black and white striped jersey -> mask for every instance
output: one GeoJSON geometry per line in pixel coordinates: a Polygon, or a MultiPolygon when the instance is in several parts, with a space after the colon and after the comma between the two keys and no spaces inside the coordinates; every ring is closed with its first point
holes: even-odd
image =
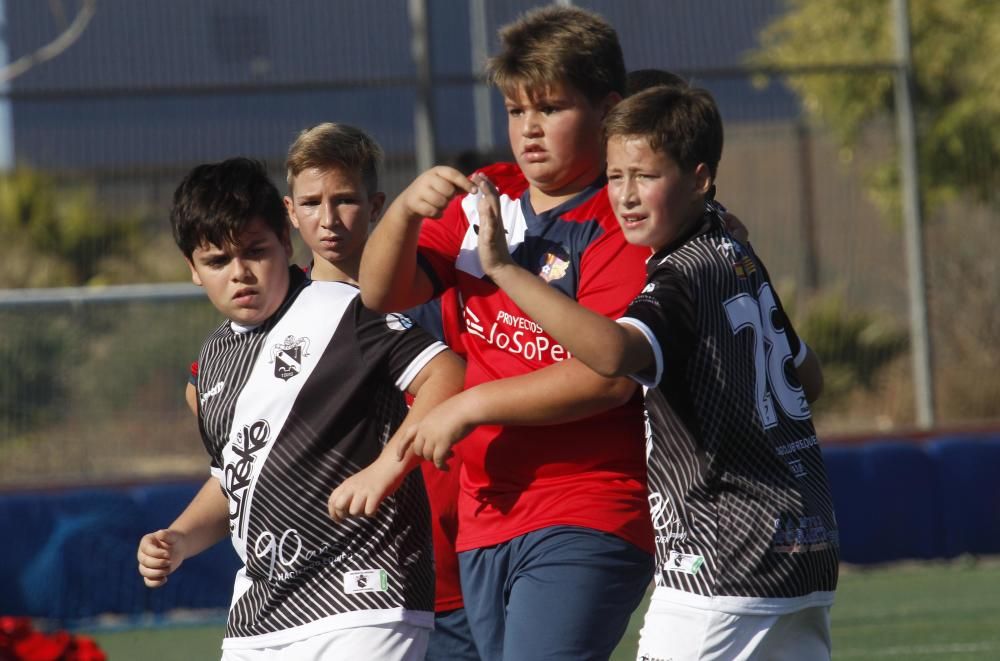
{"type": "Polygon", "coordinates": [[[402,392],[429,361],[445,347],[398,314],[380,315],[363,307],[356,287],[342,283],[309,281],[295,267],[287,300],[272,318],[254,329],[239,329],[226,322],[207,338],[199,356],[199,422],[215,475],[229,501],[231,541],[245,565],[237,575],[223,648],[257,648],[281,645],[338,628],[400,621],[430,627],[433,620],[434,581],[427,505],[419,470],[411,472],[397,492],[386,500],[375,517],[336,524],[327,515],[327,500],[334,487],[373,461],[407,412],[402,392]]]}
{"type": "Polygon", "coordinates": [[[646,387],[648,487],[658,557],[657,585],[690,605],[733,613],[790,612],[805,607],[832,603],[838,572],[838,533],[824,465],[808,405],[794,369],[804,359],[806,350],[787,319],[765,269],[751,249],[731,240],[718,215],[708,210],[697,227],[649,259],[647,285],[618,322],[635,326],[648,338],[656,357],[655,368],[633,376],[646,387]]]}

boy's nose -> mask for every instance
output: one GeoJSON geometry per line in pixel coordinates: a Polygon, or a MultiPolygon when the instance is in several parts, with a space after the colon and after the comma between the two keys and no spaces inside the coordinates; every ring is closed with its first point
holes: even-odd
{"type": "Polygon", "coordinates": [[[634,182],[628,179],[621,187],[619,198],[622,203],[626,205],[634,205],[637,201],[637,196],[635,195],[636,189],[634,182]]]}
{"type": "Polygon", "coordinates": [[[540,132],[540,124],[531,113],[525,115],[521,132],[523,137],[529,137],[538,135],[540,132]]]}
{"type": "Polygon", "coordinates": [[[239,282],[245,282],[252,278],[252,271],[246,263],[238,257],[233,259],[233,280],[239,282]]]}
{"type": "Polygon", "coordinates": [[[320,223],[323,228],[327,229],[331,228],[337,224],[337,215],[333,204],[323,205],[323,210],[320,223]]]}

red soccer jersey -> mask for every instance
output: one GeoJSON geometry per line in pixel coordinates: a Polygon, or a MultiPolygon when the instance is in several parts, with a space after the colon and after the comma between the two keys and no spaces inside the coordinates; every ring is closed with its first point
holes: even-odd
{"type": "MultiPolygon", "coordinates": [[[[435,564],[435,611],[439,613],[464,607],[455,542],[458,525],[457,505],[461,463],[456,453],[448,462],[449,471],[441,471],[430,462],[422,462],[421,467],[431,511],[431,523],[435,564]]],[[[458,297],[455,289],[450,289],[442,295],[440,302],[440,317],[443,339],[455,351],[461,355],[462,349],[458,297]]]]}
{"type": "MultiPolygon", "coordinates": [[[[494,545],[534,530],[557,525],[579,526],[612,533],[652,553],[653,546],[646,488],[641,397],[637,394],[627,405],[573,423],[543,426],[480,426],[456,447],[462,463],[457,549],[461,551],[494,545]]],[[[482,170],[500,190],[502,215],[512,255],[518,263],[589,308],[611,318],[619,318],[644,283],[645,250],[626,243],[608,202],[606,190],[599,182],[556,208],[537,215],[530,205],[527,182],[515,164],[498,164],[482,170]]],[[[424,220],[420,235],[419,260],[439,291],[455,286],[463,306],[463,346],[467,361],[466,388],[500,378],[526,374],[570,357],[567,351],[530,319],[505,294],[483,276],[477,253],[475,197],[455,199],[439,220],[424,220]]]]}

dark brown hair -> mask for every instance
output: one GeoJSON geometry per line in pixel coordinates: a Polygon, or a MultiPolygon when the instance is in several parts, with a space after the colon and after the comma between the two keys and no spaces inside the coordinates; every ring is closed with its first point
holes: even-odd
{"type": "Polygon", "coordinates": [[[270,180],[262,163],[253,159],[238,157],[217,163],[203,164],[192,169],[175,190],[170,218],[174,240],[185,256],[190,259],[195,249],[206,244],[222,247],[228,244],[239,246],[241,236],[252,221],[259,218],[282,240],[286,240],[289,232],[287,214],[279,191],[270,180]]]}
{"type": "Polygon", "coordinates": [[[612,108],[604,122],[605,141],[615,137],[641,138],[647,140],[652,150],[666,152],[685,172],[693,171],[699,163],[705,163],[714,179],[722,152],[723,140],[723,128],[720,114],[711,94],[704,89],[693,87],[660,86],[650,88],[627,98],[612,108]]]}

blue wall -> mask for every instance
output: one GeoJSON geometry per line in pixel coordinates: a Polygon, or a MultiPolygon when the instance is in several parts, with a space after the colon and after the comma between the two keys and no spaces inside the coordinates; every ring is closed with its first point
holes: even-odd
{"type": "MultiPolygon", "coordinates": [[[[228,542],[184,563],[161,589],[146,590],[136,570],[136,546],[141,535],[169,524],[197,492],[200,483],[175,483],[115,489],[80,489],[49,493],[11,493],[0,496],[0,614],[26,615],[66,621],[110,612],[127,614],[162,613],[174,608],[228,608],[238,560],[228,542]]],[[[964,437],[936,437],[926,441],[878,440],[862,445],[830,445],[824,452],[840,528],[843,561],[865,565],[904,559],[950,558],[961,554],[999,554],[1000,542],[1000,437],[964,437]]]]}

